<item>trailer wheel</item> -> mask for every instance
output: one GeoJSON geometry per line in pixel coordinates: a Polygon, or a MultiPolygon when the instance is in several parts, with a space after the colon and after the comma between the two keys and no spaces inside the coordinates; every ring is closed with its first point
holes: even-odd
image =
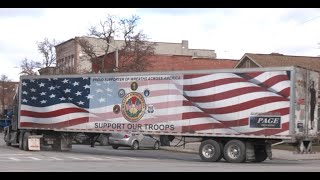
{"type": "Polygon", "coordinates": [[[222,143],[216,141],[211,139],[201,142],[199,149],[199,154],[202,160],[208,162],[213,162],[220,161],[222,157],[222,151],[223,147],[222,143]]]}
{"type": "Polygon", "coordinates": [[[28,143],[28,139],[30,135],[30,133],[29,132],[25,132],[23,135],[23,141],[21,142],[23,142],[22,146],[24,151],[29,151],[28,143]]]}
{"type": "Polygon", "coordinates": [[[224,148],[224,158],[225,158],[227,162],[234,163],[240,163],[245,162],[246,158],[246,148],[245,143],[239,140],[229,140],[231,141],[227,142],[224,148]]]}
{"type": "Polygon", "coordinates": [[[255,150],[255,161],[253,162],[262,162],[266,160],[268,156],[266,150],[265,151],[265,146],[261,147],[256,147],[255,150]]]}

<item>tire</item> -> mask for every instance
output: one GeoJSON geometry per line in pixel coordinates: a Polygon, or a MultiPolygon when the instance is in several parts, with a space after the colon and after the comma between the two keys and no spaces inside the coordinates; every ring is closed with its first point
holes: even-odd
{"type": "Polygon", "coordinates": [[[134,141],[131,147],[132,150],[138,150],[139,149],[139,145],[138,141],[134,141]]]}
{"type": "Polygon", "coordinates": [[[245,143],[239,140],[229,140],[231,141],[227,142],[224,148],[224,157],[227,162],[234,163],[242,163],[246,161],[246,148],[245,143]]]}
{"type": "Polygon", "coordinates": [[[112,145],[113,150],[114,149],[118,149],[119,146],[115,145],[112,145]]]}
{"type": "Polygon", "coordinates": [[[265,149],[265,147],[259,147],[255,148],[255,158],[254,162],[262,162],[266,160],[268,156],[267,153],[265,149]]]}
{"type": "Polygon", "coordinates": [[[19,135],[19,149],[23,150],[23,137],[24,133],[22,130],[19,135]]]}
{"type": "Polygon", "coordinates": [[[52,149],[55,151],[61,151],[61,140],[60,135],[58,138],[57,136],[53,144],[52,145],[52,149]]]}
{"type": "Polygon", "coordinates": [[[159,150],[160,146],[160,144],[157,140],[154,145],[154,150],[159,150]]]}
{"type": "Polygon", "coordinates": [[[8,136],[8,131],[5,130],[4,133],[4,140],[6,144],[6,146],[11,146],[11,143],[6,141],[6,139],[8,139],[9,142],[10,138],[5,138],[8,136]]]}
{"type": "Polygon", "coordinates": [[[100,135],[99,142],[101,146],[105,146],[109,145],[108,137],[104,135],[100,135]]]}
{"type": "Polygon", "coordinates": [[[211,139],[203,141],[202,141],[200,146],[199,149],[199,154],[202,160],[208,162],[216,162],[221,160],[222,156],[222,151],[223,147],[222,143],[216,141],[211,139]]]}
{"type": "Polygon", "coordinates": [[[29,151],[28,144],[28,139],[30,135],[30,133],[29,132],[25,132],[23,135],[22,147],[24,151],[29,151]]]}

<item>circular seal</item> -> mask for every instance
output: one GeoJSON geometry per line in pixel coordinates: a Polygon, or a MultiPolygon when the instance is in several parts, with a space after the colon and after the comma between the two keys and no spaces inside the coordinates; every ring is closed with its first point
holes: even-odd
{"type": "Polygon", "coordinates": [[[115,105],[113,108],[113,112],[116,114],[118,114],[120,111],[120,106],[119,105],[115,105]]]}
{"type": "Polygon", "coordinates": [[[145,97],[148,97],[150,95],[150,91],[147,89],[145,89],[144,92],[145,97]]]}
{"type": "Polygon", "coordinates": [[[131,88],[133,91],[137,90],[138,86],[138,83],[136,82],[132,82],[131,84],[131,88]]]}
{"type": "Polygon", "coordinates": [[[141,94],[134,92],[130,92],[132,93],[129,93],[123,98],[122,103],[121,109],[122,113],[126,120],[127,120],[130,122],[136,122],[140,120],[143,116],[145,112],[146,108],[146,105],[143,97],[141,94]]]}
{"type": "Polygon", "coordinates": [[[121,98],[123,98],[125,94],[125,90],[124,89],[120,89],[118,92],[118,96],[121,98]]]}

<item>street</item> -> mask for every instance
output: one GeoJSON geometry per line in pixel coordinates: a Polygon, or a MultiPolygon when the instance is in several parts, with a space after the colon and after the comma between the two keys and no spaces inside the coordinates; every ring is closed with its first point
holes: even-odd
{"type": "Polygon", "coordinates": [[[163,150],[156,150],[144,149],[134,151],[128,148],[120,148],[117,150],[112,149],[111,146],[96,146],[95,148],[85,145],[73,145],[73,149],[68,152],[55,152],[50,150],[40,151],[23,151],[15,147],[10,147],[6,146],[3,140],[3,133],[0,136],[0,169],[2,172],[23,171],[49,171],[86,172],[90,171],[101,172],[122,172],[126,171],[133,172],[180,171],[189,172],[203,172],[207,171],[222,172],[236,172],[247,171],[252,172],[257,171],[261,172],[270,171],[288,171],[293,172],[320,171],[320,160],[303,160],[299,161],[293,160],[267,160],[262,163],[249,163],[233,164],[222,161],[214,163],[202,162],[197,154],[174,152],[163,150]]]}

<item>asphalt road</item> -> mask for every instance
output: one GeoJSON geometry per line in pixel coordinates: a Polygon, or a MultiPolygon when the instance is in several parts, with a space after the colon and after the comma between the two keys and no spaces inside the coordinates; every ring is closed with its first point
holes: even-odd
{"type": "Polygon", "coordinates": [[[163,150],[155,150],[147,149],[134,151],[127,148],[120,148],[116,151],[109,146],[96,146],[94,149],[86,145],[74,145],[72,150],[68,152],[55,152],[50,150],[42,151],[24,151],[20,150],[16,147],[9,147],[4,144],[2,133],[0,136],[0,171],[4,172],[17,171],[49,171],[85,172],[89,171],[110,172],[150,172],[164,171],[203,172],[207,171],[232,172],[240,172],[247,171],[252,172],[256,171],[260,172],[273,171],[305,172],[310,171],[320,171],[320,160],[304,160],[300,161],[286,160],[268,160],[262,163],[247,163],[235,164],[224,162],[218,162],[214,163],[202,162],[197,154],[184,153],[180,152],[174,152],[163,150]]]}

